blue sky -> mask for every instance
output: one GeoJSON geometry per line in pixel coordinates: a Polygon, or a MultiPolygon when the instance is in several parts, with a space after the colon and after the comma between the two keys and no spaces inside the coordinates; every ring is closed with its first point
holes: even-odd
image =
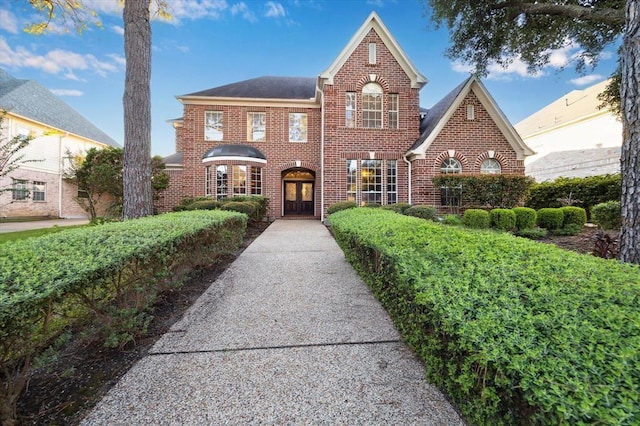
{"type": "MultiPolygon", "coordinates": [[[[372,11],[376,11],[409,58],[429,82],[421,91],[421,106],[429,108],[468,76],[469,66],[451,61],[443,55],[449,41],[446,29],[436,30],[425,15],[422,3],[418,0],[243,0],[168,0],[173,21],[154,21],[152,25],[152,154],[165,156],[174,152],[174,131],[166,121],[182,116],[182,105],[176,100],[176,96],[265,75],[315,77],[330,65],[372,11]]],[[[0,66],[16,78],[36,80],[49,89],[121,144],[123,140],[122,98],[124,82],[123,22],[117,0],[84,0],[85,4],[97,12],[103,28],[91,26],[79,36],[74,30],[64,32],[64,22],[56,22],[49,33],[35,37],[22,31],[25,24],[39,19],[26,0],[1,0],[0,5],[0,66]]],[[[586,87],[607,78],[616,67],[616,46],[610,46],[603,54],[597,67],[581,75],[576,74],[573,59],[580,48],[570,44],[564,49],[552,53],[551,64],[536,75],[527,75],[525,66],[517,61],[507,69],[493,68],[483,82],[513,125],[570,91],[586,87]]]]}

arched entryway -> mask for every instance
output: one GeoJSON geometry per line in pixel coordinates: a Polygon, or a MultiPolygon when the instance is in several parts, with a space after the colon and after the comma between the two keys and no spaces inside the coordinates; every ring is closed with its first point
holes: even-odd
{"type": "Polygon", "coordinates": [[[282,172],[284,211],[284,216],[301,216],[305,215],[314,216],[314,211],[315,199],[314,195],[315,191],[315,173],[311,170],[304,168],[291,168],[282,172]]]}

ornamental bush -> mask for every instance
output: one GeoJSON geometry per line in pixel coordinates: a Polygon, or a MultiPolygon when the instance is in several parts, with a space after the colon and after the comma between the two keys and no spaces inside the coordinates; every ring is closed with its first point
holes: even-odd
{"type": "Polygon", "coordinates": [[[516,213],[509,209],[494,209],[489,212],[490,218],[491,227],[499,230],[508,231],[513,231],[516,227],[516,213]]]}
{"type": "Polygon", "coordinates": [[[533,424],[583,424],[632,425],[640,418],[640,338],[640,267],[576,253],[506,234],[455,228],[374,209],[354,209],[340,212],[330,217],[333,232],[346,257],[392,317],[403,338],[423,360],[428,380],[446,393],[458,405],[468,424],[489,425],[533,424]]]}
{"type": "Polygon", "coordinates": [[[443,218],[442,223],[446,225],[453,226],[462,226],[463,224],[461,219],[458,215],[452,214],[448,214],[443,218]]]}
{"type": "Polygon", "coordinates": [[[494,175],[476,175],[454,174],[438,175],[432,179],[435,187],[461,188],[461,192],[462,206],[471,207],[511,208],[524,201],[528,193],[529,187],[535,182],[531,177],[519,175],[508,175],[504,174],[494,175]]]}
{"type": "Polygon", "coordinates": [[[404,214],[404,213],[411,205],[408,203],[393,203],[395,204],[390,204],[382,206],[381,208],[385,210],[390,210],[400,214],[404,214]]]}
{"type": "Polygon", "coordinates": [[[185,206],[184,205],[184,210],[213,210],[221,208],[222,203],[216,200],[212,199],[202,200],[195,201],[185,206]]]}
{"type": "Polygon", "coordinates": [[[621,226],[621,209],[619,201],[608,201],[608,202],[597,204],[592,209],[592,221],[605,229],[612,230],[619,230],[621,226]]]}
{"type": "Polygon", "coordinates": [[[331,205],[327,208],[327,212],[328,214],[332,214],[337,212],[343,210],[354,208],[358,207],[357,206],[356,202],[350,201],[340,201],[342,202],[337,202],[331,205]]]}
{"type": "Polygon", "coordinates": [[[221,209],[225,210],[238,212],[246,214],[251,221],[257,222],[261,220],[260,213],[260,206],[258,203],[251,201],[222,201],[221,209]]]}
{"type": "Polygon", "coordinates": [[[269,203],[269,198],[265,196],[257,195],[239,195],[228,198],[221,200],[224,202],[234,201],[235,202],[253,202],[258,204],[258,209],[256,219],[256,221],[260,221],[264,219],[268,213],[269,203]]]}
{"type": "Polygon", "coordinates": [[[478,209],[469,209],[464,212],[462,221],[465,226],[469,228],[480,229],[486,229],[490,227],[490,216],[488,212],[484,210],[478,209]]]}
{"type": "Polygon", "coordinates": [[[577,225],[581,227],[585,225],[587,220],[586,210],[584,208],[573,206],[565,206],[561,208],[563,215],[563,227],[570,225],[577,225]]]}
{"type": "Polygon", "coordinates": [[[536,212],[534,209],[526,207],[516,207],[512,209],[516,215],[516,226],[517,230],[534,228],[536,225],[536,221],[537,217],[536,212]]]}
{"type": "Polygon", "coordinates": [[[537,224],[541,227],[551,231],[556,230],[562,228],[563,222],[564,220],[563,215],[563,211],[559,208],[543,208],[537,211],[537,224]]]}
{"type": "Polygon", "coordinates": [[[410,207],[404,211],[405,216],[406,215],[434,221],[437,217],[437,211],[435,207],[426,205],[417,205],[410,207]]]}

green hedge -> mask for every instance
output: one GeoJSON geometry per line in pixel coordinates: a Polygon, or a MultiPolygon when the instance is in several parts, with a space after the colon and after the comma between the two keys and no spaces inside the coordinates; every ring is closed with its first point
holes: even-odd
{"type": "Polygon", "coordinates": [[[424,205],[418,205],[407,208],[403,213],[408,216],[418,217],[423,219],[432,220],[436,220],[438,216],[436,208],[432,206],[424,205]]]}
{"type": "Polygon", "coordinates": [[[580,178],[560,178],[551,182],[538,183],[533,185],[530,190],[526,205],[537,210],[547,207],[559,207],[570,204],[585,208],[589,219],[591,213],[590,211],[591,207],[603,202],[614,200],[620,200],[621,196],[621,177],[618,173],[613,175],[603,175],[580,178]]]}
{"type": "Polygon", "coordinates": [[[331,205],[327,208],[327,212],[329,215],[339,211],[348,209],[355,208],[357,207],[357,203],[352,201],[340,201],[342,202],[337,202],[331,205]]]}
{"type": "Polygon", "coordinates": [[[563,227],[570,225],[576,225],[580,227],[585,226],[587,219],[586,210],[583,208],[575,206],[565,206],[560,208],[563,213],[563,227]]]}
{"type": "Polygon", "coordinates": [[[621,207],[619,201],[611,201],[598,204],[592,207],[592,218],[593,222],[601,226],[602,228],[610,230],[619,230],[621,226],[621,207]]]}
{"type": "Polygon", "coordinates": [[[491,227],[499,230],[508,231],[513,231],[516,227],[516,213],[510,209],[494,209],[489,212],[490,217],[491,227]]]}
{"type": "Polygon", "coordinates": [[[378,210],[359,209],[340,212],[330,217],[333,232],[348,260],[358,271],[388,311],[406,340],[423,359],[428,379],[446,393],[459,407],[470,424],[597,424],[608,425],[635,424],[640,416],[640,269],[637,265],[615,263],[588,255],[582,255],[507,234],[454,228],[378,210]]]}
{"type": "Polygon", "coordinates": [[[562,228],[563,223],[564,219],[563,211],[559,208],[543,208],[537,211],[537,222],[538,226],[548,230],[556,230],[562,228]]]}
{"type": "Polygon", "coordinates": [[[59,233],[4,243],[0,257],[0,375],[5,386],[0,387],[0,413],[5,417],[17,398],[35,360],[54,340],[80,322],[90,329],[88,333],[99,338],[108,346],[122,346],[144,331],[150,320],[149,310],[160,291],[181,283],[185,275],[192,269],[210,265],[223,256],[235,252],[242,241],[246,227],[246,216],[240,213],[219,211],[190,211],[67,230],[59,233]]]}
{"type": "Polygon", "coordinates": [[[478,229],[486,229],[490,227],[490,216],[488,212],[484,210],[478,209],[469,209],[464,212],[462,220],[463,223],[466,227],[478,229]]]}
{"type": "Polygon", "coordinates": [[[251,201],[224,201],[221,205],[221,210],[233,211],[243,213],[247,215],[251,220],[255,222],[259,222],[262,218],[260,214],[260,206],[258,203],[251,201]]]}
{"type": "Polygon", "coordinates": [[[382,209],[389,210],[393,211],[400,214],[404,214],[407,209],[411,207],[412,206],[408,203],[396,203],[392,204],[388,204],[381,207],[382,209]]]}
{"type": "Polygon", "coordinates": [[[462,206],[467,207],[513,208],[526,199],[530,186],[535,182],[531,177],[519,175],[479,175],[449,174],[434,177],[432,180],[436,188],[440,187],[461,188],[462,206]]]}
{"type": "Polygon", "coordinates": [[[518,230],[534,228],[537,222],[537,215],[535,210],[531,208],[523,207],[516,207],[512,209],[516,215],[516,226],[518,230]]]}

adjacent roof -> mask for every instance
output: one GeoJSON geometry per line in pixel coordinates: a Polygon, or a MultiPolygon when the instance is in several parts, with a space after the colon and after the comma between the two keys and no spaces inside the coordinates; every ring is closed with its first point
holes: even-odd
{"type": "Polygon", "coordinates": [[[298,77],[288,77],[265,76],[213,88],[180,96],[177,98],[198,97],[244,98],[271,99],[297,99],[308,100],[315,97],[316,83],[316,78],[298,77]]]}
{"type": "Polygon", "coordinates": [[[266,156],[256,148],[252,146],[240,144],[227,144],[225,145],[220,145],[213,148],[204,154],[203,161],[210,161],[223,159],[244,158],[249,158],[255,161],[266,161],[266,156]]]}
{"type": "Polygon", "coordinates": [[[560,177],[583,177],[599,175],[620,173],[620,165],[621,147],[611,147],[609,148],[601,148],[578,150],[552,152],[525,166],[525,174],[532,177],[539,182],[555,180],[560,177]]]}
{"type": "Polygon", "coordinates": [[[503,134],[516,153],[518,160],[535,153],[526,145],[505,116],[480,80],[472,75],[451,91],[431,108],[421,122],[420,127],[421,134],[409,150],[408,155],[419,158],[424,158],[426,151],[446,124],[467,95],[472,91],[478,98],[503,134]]]}
{"type": "Polygon", "coordinates": [[[173,167],[177,166],[181,166],[183,163],[183,152],[178,152],[173,154],[172,154],[163,158],[163,161],[167,167],[173,166],[173,167]]]}
{"type": "Polygon", "coordinates": [[[574,90],[564,95],[545,107],[531,115],[514,126],[522,137],[526,139],[541,133],[545,133],[574,122],[612,113],[609,109],[598,109],[599,105],[603,102],[596,97],[604,91],[611,80],[606,80],[582,90],[574,90]]]}
{"type": "Polygon", "coordinates": [[[16,79],[0,68],[0,109],[4,109],[11,113],[61,131],[68,132],[87,139],[110,146],[121,147],[118,143],[43,86],[33,80],[16,79]]]}
{"type": "Polygon", "coordinates": [[[411,80],[411,87],[419,89],[423,87],[427,82],[427,78],[419,72],[415,66],[410,61],[405,53],[375,11],[371,13],[369,16],[357,31],[342,51],[330,66],[325,71],[320,74],[320,78],[326,80],[329,84],[333,84],[333,78],[340,69],[370,31],[373,29],[383,41],[400,66],[411,80]]]}

